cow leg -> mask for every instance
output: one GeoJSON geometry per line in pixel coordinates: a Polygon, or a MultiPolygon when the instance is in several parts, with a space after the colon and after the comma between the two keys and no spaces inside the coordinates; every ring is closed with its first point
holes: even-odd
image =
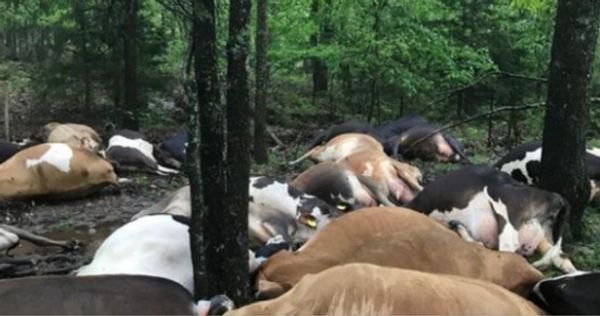
{"type": "Polygon", "coordinates": [[[0,229],[3,229],[17,235],[22,239],[29,241],[39,246],[57,246],[68,249],[73,249],[77,247],[79,243],[72,241],[63,241],[50,239],[39,235],[37,235],[16,227],[8,225],[0,224],[0,229]]]}
{"type": "Polygon", "coordinates": [[[562,236],[554,246],[551,245],[546,238],[542,239],[537,249],[543,256],[542,258],[532,264],[535,268],[545,268],[551,264],[566,273],[571,273],[577,271],[570,259],[566,258],[562,256],[562,251],[561,247],[562,241],[562,236]]]}
{"type": "Polygon", "coordinates": [[[465,224],[457,220],[452,220],[448,222],[448,227],[459,235],[460,237],[469,242],[473,242],[482,245],[484,244],[474,239],[469,232],[465,224]]]}

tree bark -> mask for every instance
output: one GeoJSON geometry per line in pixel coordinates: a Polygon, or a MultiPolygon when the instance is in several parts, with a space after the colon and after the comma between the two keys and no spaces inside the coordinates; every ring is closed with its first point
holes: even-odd
{"type": "Polygon", "coordinates": [[[259,164],[265,164],[268,160],[266,126],[266,111],[268,96],[269,73],[267,56],[268,46],[268,0],[258,0],[257,5],[257,21],[256,44],[256,89],[255,98],[254,153],[254,160],[259,164]]]}
{"type": "Polygon", "coordinates": [[[230,0],[229,17],[229,39],[227,45],[227,161],[226,165],[227,191],[227,202],[225,210],[220,213],[220,222],[211,222],[211,225],[220,226],[219,233],[220,247],[215,254],[221,254],[217,261],[209,257],[209,267],[211,260],[220,281],[215,284],[218,293],[225,293],[238,304],[245,304],[249,302],[248,252],[248,185],[250,169],[250,128],[249,123],[250,109],[247,66],[249,39],[249,20],[251,5],[249,0],[230,0]]]}
{"type": "Polygon", "coordinates": [[[124,50],[124,105],[122,113],[122,117],[123,125],[127,128],[135,130],[139,129],[139,123],[137,117],[139,114],[137,75],[137,44],[136,46],[137,33],[138,7],[137,0],[125,0],[125,28],[123,36],[124,50]]]}
{"type": "Polygon", "coordinates": [[[226,193],[224,167],[224,125],[219,86],[215,4],[214,0],[195,0],[193,4],[193,26],[194,66],[197,89],[197,101],[192,108],[190,118],[191,138],[188,146],[189,172],[192,202],[192,211],[190,235],[190,241],[194,269],[195,299],[206,298],[216,294],[223,294],[215,288],[220,284],[222,275],[218,265],[222,264],[223,257],[220,253],[222,221],[221,215],[225,212],[226,193]]]}
{"type": "Polygon", "coordinates": [[[91,70],[89,66],[90,61],[89,54],[87,47],[87,28],[85,12],[85,0],[76,0],[75,7],[75,17],[79,26],[79,37],[78,39],[81,67],[80,67],[84,91],[84,107],[87,113],[90,113],[90,109],[92,100],[91,81],[90,74],[91,70]]]}
{"type": "MultiPolygon", "coordinates": [[[[312,75],[313,83],[313,98],[315,98],[322,93],[328,91],[328,68],[321,58],[315,57],[312,59],[313,77],[312,75]]],[[[331,27],[322,21],[326,20],[322,18],[323,15],[320,3],[321,0],[312,0],[311,10],[313,17],[316,21],[317,25],[319,25],[319,31],[311,36],[311,42],[313,46],[318,46],[319,42],[326,42],[331,35],[331,27]]],[[[326,0],[328,5],[330,5],[330,0],[326,0]]]]}
{"type": "Polygon", "coordinates": [[[582,235],[582,220],[590,191],[585,161],[586,132],[589,124],[589,106],[587,100],[587,92],[592,74],[592,65],[597,41],[600,16],[600,2],[595,0],[558,0],[554,35],[552,44],[549,83],[547,95],[547,104],[543,135],[543,154],[541,164],[540,187],[560,194],[570,203],[571,211],[569,219],[571,231],[575,239],[580,239],[582,235]]]}

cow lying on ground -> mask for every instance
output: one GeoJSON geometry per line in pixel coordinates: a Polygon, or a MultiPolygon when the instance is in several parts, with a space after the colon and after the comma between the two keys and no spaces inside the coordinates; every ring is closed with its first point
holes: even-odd
{"type": "Polygon", "coordinates": [[[464,241],[453,232],[428,217],[408,209],[379,207],[365,209],[349,213],[337,219],[321,230],[296,252],[281,251],[272,256],[258,271],[257,280],[258,298],[272,298],[280,295],[291,288],[306,274],[317,273],[337,265],[349,263],[369,263],[384,266],[411,269],[427,272],[457,275],[474,278],[495,283],[521,295],[527,295],[535,283],[543,278],[541,273],[529,265],[525,259],[513,253],[496,252],[476,244],[464,241]]]}
{"type": "MultiPolygon", "coordinates": [[[[165,214],[158,214],[144,217],[128,223],[114,231],[98,248],[91,263],[76,271],[77,276],[122,274],[133,275],[143,275],[161,277],[177,282],[187,289],[191,293],[193,293],[194,285],[192,264],[189,239],[189,219],[184,217],[165,214]]],[[[250,267],[256,268],[260,265],[249,260],[249,272],[253,272],[250,267]]],[[[252,260],[254,256],[250,254],[248,259],[252,260]]]]}
{"type": "Polygon", "coordinates": [[[534,265],[542,266],[551,262],[565,272],[576,271],[570,260],[561,257],[560,244],[559,240],[568,209],[567,204],[560,195],[527,186],[514,180],[508,175],[486,165],[466,167],[442,176],[426,186],[408,206],[452,227],[466,240],[479,242],[489,248],[529,255],[536,250],[548,255],[534,265]],[[550,247],[553,242],[557,242],[556,248],[550,247]]]}
{"type": "Polygon", "coordinates": [[[338,136],[332,139],[322,146],[316,146],[299,158],[289,163],[291,165],[297,164],[308,158],[315,162],[336,162],[352,154],[362,151],[383,152],[383,146],[374,138],[368,135],[355,133],[346,133],[338,136]]]}
{"type": "Polygon", "coordinates": [[[175,174],[180,173],[176,170],[165,167],[157,163],[157,159],[154,155],[154,148],[152,144],[146,140],[144,135],[138,132],[129,130],[112,130],[109,128],[106,135],[108,146],[106,151],[108,159],[115,165],[117,170],[146,170],[160,175],[175,174]]]}
{"type": "Polygon", "coordinates": [[[359,133],[374,136],[374,130],[372,126],[368,123],[364,122],[353,121],[349,121],[336,125],[332,126],[326,130],[319,133],[318,134],[313,141],[309,144],[308,148],[312,148],[323,143],[329,142],[332,139],[340,135],[350,133],[359,133]]]}
{"type": "MultiPolygon", "coordinates": [[[[295,243],[304,243],[319,229],[328,224],[331,217],[337,216],[339,212],[320,199],[300,191],[286,183],[267,177],[251,177],[249,185],[249,235],[252,241],[262,245],[269,239],[278,235],[282,236],[286,242],[295,243]]],[[[150,208],[141,211],[132,218],[135,219],[150,214],[165,213],[191,217],[190,190],[188,185],[177,190],[161,201],[150,208]]]]}
{"type": "Polygon", "coordinates": [[[390,200],[397,204],[404,204],[411,201],[417,193],[424,189],[420,184],[422,177],[420,170],[413,166],[398,161],[389,157],[382,152],[370,151],[360,151],[344,158],[341,162],[347,166],[355,173],[371,178],[377,186],[379,191],[386,195],[391,197],[390,200]]]}
{"type": "Polygon", "coordinates": [[[395,205],[390,201],[386,192],[381,191],[373,181],[369,178],[360,174],[356,174],[347,166],[343,164],[328,162],[324,162],[311,167],[296,177],[290,184],[295,188],[324,200],[327,204],[336,206],[339,210],[349,211],[369,206],[375,206],[380,203],[389,206],[395,205]]]}
{"type": "Polygon", "coordinates": [[[185,161],[186,151],[187,146],[188,142],[188,132],[184,130],[179,130],[174,136],[170,137],[165,140],[159,145],[159,149],[163,152],[169,157],[174,159],[179,162],[179,166],[173,166],[179,168],[181,164],[185,161]]]}
{"type": "Polygon", "coordinates": [[[19,244],[20,239],[28,241],[39,246],[56,246],[68,249],[75,247],[77,243],[73,241],[63,241],[50,239],[10,225],[0,224],[0,252],[8,252],[19,244]]]}
{"type": "Polygon", "coordinates": [[[451,135],[440,132],[434,133],[440,126],[433,124],[422,124],[414,127],[396,136],[388,138],[384,144],[385,150],[387,154],[398,159],[414,159],[418,158],[427,161],[438,161],[442,162],[466,160],[463,146],[455,139],[451,135]],[[432,134],[429,138],[424,138],[432,134]]]}
{"type": "Polygon", "coordinates": [[[0,166],[0,201],[41,196],[56,198],[66,198],[81,197],[96,191],[109,184],[117,184],[117,178],[111,165],[100,157],[84,149],[74,148],[62,143],[48,143],[30,147],[19,152],[0,166]]]}
{"type": "Polygon", "coordinates": [[[63,124],[55,122],[52,122],[47,124],[43,127],[41,132],[35,135],[34,139],[40,142],[57,143],[63,143],[75,148],[81,148],[86,149],[96,154],[104,155],[102,140],[96,131],[87,125],[71,123],[67,123],[63,124]]]}
{"type": "Polygon", "coordinates": [[[220,296],[216,297],[209,301],[199,301],[196,305],[190,293],[178,284],[164,278],[134,275],[107,275],[103,276],[75,277],[71,276],[50,276],[0,280],[0,314],[5,315],[190,315],[201,316],[221,314],[232,308],[229,301],[220,296]]]}
{"type": "Polygon", "coordinates": [[[545,310],[554,315],[600,315],[600,292],[598,289],[600,282],[600,273],[596,272],[578,272],[557,277],[542,280],[535,286],[531,296],[533,301],[545,310]]]}
{"type": "Polygon", "coordinates": [[[246,306],[226,313],[226,315],[387,315],[540,315],[545,314],[538,307],[521,297],[491,283],[473,279],[449,275],[426,273],[417,271],[386,267],[369,264],[346,264],[330,268],[317,274],[306,275],[288,292],[275,299],[246,306]]]}
{"type": "Polygon", "coordinates": [[[4,162],[13,156],[18,152],[24,148],[24,147],[18,144],[2,140],[0,140],[0,164],[4,162]]]}
{"type": "MultiPolygon", "coordinates": [[[[541,142],[537,141],[520,145],[516,147],[498,161],[495,165],[500,171],[510,174],[517,181],[530,185],[537,185],[539,181],[542,150],[542,146],[541,142]]],[[[600,205],[600,150],[594,148],[588,149],[585,158],[588,170],[588,176],[590,179],[591,190],[590,195],[590,200],[593,204],[600,205]]]]}

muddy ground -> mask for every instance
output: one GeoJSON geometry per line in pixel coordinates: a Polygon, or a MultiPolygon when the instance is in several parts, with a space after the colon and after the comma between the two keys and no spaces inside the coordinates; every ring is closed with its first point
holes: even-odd
{"type": "Polygon", "coordinates": [[[0,277],[14,277],[30,275],[63,274],[88,262],[102,241],[114,230],[127,222],[134,214],[158,201],[172,190],[178,188],[186,183],[186,179],[181,175],[167,177],[149,174],[124,174],[133,182],[117,187],[107,187],[96,193],[83,199],[66,201],[52,201],[42,200],[11,202],[0,205],[0,223],[6,223],[53,239],[72,240],[77,243],[76,249],[69,250],[58,247],[39,247],[25,241],[9,252],[12,257],[0,255],[0,264],[10,262],[11,264],[20,261],[11,268],[0,269],[0,277]]]}

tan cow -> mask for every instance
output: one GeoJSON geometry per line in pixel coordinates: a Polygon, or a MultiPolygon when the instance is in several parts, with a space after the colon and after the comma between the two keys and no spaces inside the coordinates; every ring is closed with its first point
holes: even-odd
{"type": "Polygon", "coordinates": [[[382,144],[371,136],[365,134],[353,133],[348,133],[346,134],[342,134],[332,139],[324,145],[315,147],[296,160],[289,163],[291,165],[298,164],[306,159],[310,159],[315,162],[336,162],[350,155],[359,151],[372,151],[384,153],[382,144]]]}
{"type": "Polygon", "coordinates": [[[420,170],[418,168],[391,158],[382,152],[366,150],[354,153],[339,161],[345,164],[353,171],[358,174],[371,178],[381,192],[382,191],[386,195],[391,195],[395,201],[402,203],[410,202],[423,188],[420,184],[422,177],[420,170]]]}
{"type": "Polygon", "coordinates": [[[4,163],[0,165],[0,201],[13,199],[43,196],[62,198],[79,197],[89,194],[109,184],[117,184],[117,177],[110,163],[98,156],[84,149],[74,148],[62,143],[47,143],[28,148],[19,152],[4,163]]]}
{"type": "Polygon", "coordinates": [[[328,269],[318,274],[306,275],[287,293],[273,300],[252,304],[226,313],[227,316],[248,315],[418,315],[541,315],[545,313],[532,303],[519,296],[512,293],[497,285],[488,282],[456,276],[420,272],[412,270],[385,267],[369,264],[348,264],[328,269]]]}
{"type": "Polygon", "coordinates": [[[63,124],[55,122],[46,124],[43,128],[43,135],[42,137],[45,142],[52,143],[63,143],[76,148],[83,148],[95,153],[103,154],[103,144],[101,138],[95,130],[86,125],[70,123],[63,124]]]}
{"type": "Polygon", "coordinates": [[[349,263],[369,263],[384,266],[411,269],[427,272],[457,275],[479,279],[497,284],[514,292],[524,295],[528,294],[535,283],[542,279],[543,275],[520,256],[513,253],[493,251],[477,244],[465,241],[452,231],[426,216],[408,209],[379,207],[359,210],[345,215],[333,221],[319,232],[295,253],[281,251],[269,259],[258,271],[257,284],[260,297],[268,298],[277,296],[288,290],[306,274],[319,272],[334,266],[349,263]]]}

